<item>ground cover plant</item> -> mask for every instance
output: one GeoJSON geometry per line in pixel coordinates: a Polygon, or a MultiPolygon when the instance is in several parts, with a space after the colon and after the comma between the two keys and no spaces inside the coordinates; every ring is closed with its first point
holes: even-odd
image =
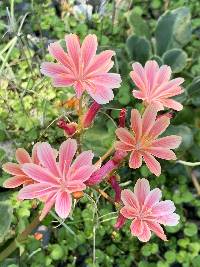
{"type": "Polygon", "coordinates": [[[200,266],[200,245],[199,241],[200,193],[199,177],[200,145],[199,115],[200,97],[200,63],[199,54],[200,4],[196,1],[56,1],[11,1],[0,1],[0,148],[1,171],[0,176],[0,266],[137,266],[141,267],[152,266],[164,267],[173,266],[200,266]]]}

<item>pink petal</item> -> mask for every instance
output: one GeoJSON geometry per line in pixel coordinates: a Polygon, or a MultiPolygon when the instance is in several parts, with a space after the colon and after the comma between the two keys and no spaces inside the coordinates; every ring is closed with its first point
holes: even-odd
{"type": "Polygon", "coordinates": [[[54,76],[53,79],[53,86],[56,87],[65,87],[72,86],[74,82],[74,78],[70,77],[72,76],[68,74],[65,74],[61,76],[54,76]]]}
{"type": "Polygon", "coordinates": [[[132,235],[137,236],[141,235],[143,233],[144,227],[142,220],[136,219],[134,219],[131,224],[130,228],[131,232],[132,235]]]}
{"type": "Polygon", "coordinates": [[[143,92],[142,91],[134,90],[133,89],[132,93],[135,98],[144,100],[145,98],[145,96],[143,92]]]}
{"type": "Polygon", "coordinates": [[[184,82],[184,79],[182,78],[177,78],[172,80],[171,80],[168,82],[166,82],[162,84],[158,87],[157,88],[153,95],[153,97],[160,98],[158,97],[162,97],[166,95],[170,92],[173,92],[174,89],[175,91],[177,87],[184,82]]]}
{"type": "Polygon", "coordinates": [[[142,155],[147,166],[151,172],[157,176],[159,176],[161,173],[161,167],[159,162],[150,154],[146,152],[143,152],[142,155]]]}
{"type": "Polygon", "coordinates": [[[68,139],[61,144],[59,151],[59,167],[63,175],[65,174],[63,173],[67,174],[68,171],[71,164],[72,160],[75,155],[77,148],[77,143],[75,139],[68,138],[68,139]]]}
{"type": "Polygon", "coordinates": [[[34,184],[28,185],[22,188],[19,192],[18,197],[20,200],[29,199],[39,198],[45,196],[49,195],[47,194],[54,192],[56,188],[51,186],[47,184],[40,183],[36,183],[34,184]]]}
{"type": "Polygon", "coordinates": [[[58,76],[58,78],[61,74],[62,76],[69,73],[69,69],[68,69],[63,65],[56,63],[47,62],[43,62],[41,65],[41,73],[47,76],[52,77],[58,76]]]}
{"type": "Polygon", "coordinates": [[[165,215],[157,218],[158,223],[169,226],[175,226],[179,223],[180,217],[178,214],[174,213],[166,215],[165,215]]]}
{"type": "Polygon", "coordinates": [[[161,227],[159,223],[151,221],[148,221],[146,222],[151,231],[152,231],[160,238],[165,241],[167,241],[167,239],[166,235],[165,235],[162,227],[161,227]]]}
{"type": "Polygon", "coordinates": [[[18,148],[16,151],[15,157],[16,155],[16,159],[20,164],[27,163],[31,163],[32,161],[32,160],[29,154],[26,150],[22,148],[18,148]]]}
{"type": "Polygon", "coordinates": [[[147,61],[144,68],[146,76],[146,78],[148,82],[147,92],[146,93],[147,97],[150,97],[152,92],[153,91],[156,80],[156,76],[157,72],[159,69],[159,67],[156,61],[154,60],[150,60],[148,61],[147,61]]]}
{"type": "Polygon", "coordinates": [[[134,209],[138,209],[139,207],[139,205],[138,200],[136,196],[132,191],[128,189],[124,189],[123,191],[122,189],[121,195],[121,199],[124,205],[130,207],[134,209]]]}
{"type": "Polygon", "coordinates": [[[40,143],[41,142],[37,142],[33,147],[32,152],[32,159],[33,163],[38,164],[39,164],[39,160],[37,154],[37,147],[40,143]]]}
{"type": "MultiPolygon", "coordinates": [[[[141,91],[137,91],[138,92],[140,92],[144,94],[145,88],[145,84],[142,76],[142,78],[141,78],[136,71],[131,71],[130,74],[130,76],[134,83],[141,91]]],[[[135,89],[134,92],[136,92],[136,91],[135,89]]],[[[136,96],[135,96],[136,98],[138,97],[136,96]]]]}
{"type": "Polygon", "coordinates": [[[170,67],[166,65],[162,65],[158,71],[157,74],[157,84],[159,85],[163,83],[168,81],[170,79],[171,73],[171,69],[170,67]]]}
{"type": "Polygon", "coordinates": [[[160,97],[159,96],[160,101],[164,100],[171,97],[176,96],[183,93],[184,91],[180,86],[177,86],[173,87],[168,90],[160,97]]]}
{"type": "Polygon", "coordinates": [[[28,176],[24,176],[22,175],[20,176],[14,176],[8,179],[3,183],[3,187],[8,188],[15,188],[22,185],[23,184],[29,180],[27,177],[28,176]]]}
{"type": "Polygon", "coordinates": [[[133,146],[134,148],[134,144],[135,144],[133,135],[131,135],[131,133],[125,128],[118,128],[115,132],[118,138],[124,143],[130,146],[133,146]]]}
{"type": "Polygon", "coordinates": [[[135,135],[136,143],[139,140],[142,134],[142,120],[139,112],[137,111],[139,110],[133,109],[132,108],[131,115],[131,127],[135,135]]]}
{"type": "Polygon", "coordinates": [[[73,64],[72,60],[70,60],[69,56],[65,53],[63,49],[59,43],[60,42],[53,42],[55,43],[51,43],[48,47],[49,53],[59,62],[65,66],[70,69],[72,68],[72,62],[73,64]]]}
{"type": "Polygon", "coordinates": [[[113,100],[114,96],[112,89],[109,88],[101,85],[94,85],[90,84],[90,86],[87,86],[86,89],[89,95],[99,104],[105,104],[112,100],[113,100]]]}
{"type": "MultiPolygon", "coordinates": [[[[155,107],[156,110],[159,111],[164,110],[164,107],[162,103],[158,101],[160,100],[158,99],[159,100],[154,100],[150,101],[150,103],[149,104],[155,107]]],[[[147,102],[149,101],[147,100],[146,100],[147,102]]]]}
{"type": "Polygon", "coordinates": [[[74,172],[69,172],[66,179],[69,181],[81,181],[83,182],[89,179],[91,175],[95,172],[96,168],[93,164],[93,166],[89,165],[85,165],[79,168],[74,172]]]}
{"type": "Polygon", "coordinates": [[[163,105],[169,108],[171,108],[175,110],[179,111],[183,109],[183,105],[176,101],[172,99],[164,99],[166,100],[162,100],[163,105]]]}
{"type": "Polygon", "coordinates": [[[98,43],[97,42],[97,38],[95,34],[90,34],[86,36],[82,44],[81,51],[82,58],[85,65],[86,67],[94,57],[96,53],[98,43]]]}
{"type": "Polygon", "coordinates": [[[174,152],[169,149],[158,147],[152,147],[148,149],[145,150],[149,153],[156,157],[167,160],[176,160],[176,156],[174,152]]]}
{"type": "Polygon", "coordinates": [[[150,186],[148,180],[144,178],[140,179],[138,179],[135,185],[134,189],[134,193],[140,204],[142,206],[147,196],[149,195],[150,191],[150,186]]]}
{"type": "Polygon", "coordinates": [[[29,177],[38,182],[51,184],[54,185],[58,185],[58,181],[57,179],[49,170],[42,167],[38,165],[31,163],[25,163],[27,164],[23,164],[22,168],[25,174],[29,177]]]}
{"type": "Polygon", "coordinates": [[[39,219],[40,219],[41,222],[47,214],[51,209],[55,203],[56,195],[55,191],[54,193],[53,191],[52,194],[51,192],[45,202],[44,207],[42,211],[39,219]]]}
{"type": "Polygon", "coordinates": [[[160,200],[162,196],[162,193],[160,189],[158,188],[154,188],[156,189],[151,190],[149,194],[146,197],[145,202],[144,200],[143,210],[150,209],[157,204],[158,204],[158,203],[160,200]]]}
{"type": "Polygon", "coordinates": [[[151,236],[151,232],[147,224],[148,223],[143,222],[143,231],[141,235],[137,236],[140,241],[143,242],[148,242],[150,240],[151,236]]]}
{"type": "Polygon", "coordinates": [[[161,138],[157,139],[152,142],[152,147],[159,147],[173,149],[178,148],[182,140],[182,137],[181,136],[171,135],[172,136],[168,136],[161,138]]]}
{"type": "Polygon", "coordinates": [[[69,193],[65,192],[58,192],[56,199],[55,206],[55,210],[59,217],[63,219],[67,218],[70,212],[72,203],[71,195],[69,193]]]}
{"type": "Polygon", "coordinates": [[[156,118],[157,114],[157,111],[153,105],[149,105],[145,110],[145,111],[142,117],[142,133],[143,135],[148,134],[148,133],[151,129],[155,123],[156,118]]]}
{"type": "Polygon", "coordinates": [[[96,55],[85,70],[85,74],[90,74],[91,72],[94,76],[95,73],[103,73],[108,72],[111,67],[112,67],[113,63],[111,61],[112,56],[115,55],[115,52],[111,50],[106,50],[97,55],[96,55]]]}
{"type": "Polygon", "coordinates": [[[162,201],[153,206],[152,210],[153,216],[157,216],[158,217],[170,214],[174,212],[176,208],[175,207],[174,203],[170,200],[164,200],[166,201],[162,201]]]}
{"type": "Polygon", "coordinates": [[[135,85],[139,87],[137,88],[139,88],[144,92],[145,92],[147,84],[146,76],[145,73],[144,69],[140,63],[137,62],[133,64],[132,65],[134,71],[131,75],[134,79],[132,80],[138,84],[135,85]],[[136,80],[135,78],[136,77],[136,80]]]}
{"type": "Polygon", "coordinates": [[[124,217],[128,219],[132,219],[136,217],[137,213],[136,210],[135,210],[132,208],[126,206],[122,208],[121,208],[120,212],[124,217]]]}
{"type": "Polygon", "coordinates": [[[79,67],[80,53],[81,49],[80,51],[80,45],[78,36],[75,34],[68,34],[70,35],[66,35],[65,38],[67,49],[69,55],[72,59],[74,63],[75,67],[76,65],[76,70],[79,71],[79,67]]]}
{"type": "Polygon", "coordinates": [[[166,116],[161,116],[163,117],[159,117],[156,121],[149,133],[149,136],[153,137],[151,138],[156,138],[164,132],[169,125],[170,123],[170,119],[166,116]]]}
{"type": "Polygon", "coordinates": [[[7,163],[6,163],[2,165],[2,169],[6,172],[13,175],[24,175],[23,171],[21,169],[19,164],[9,162],[7,163]]]}
{"type": "Polygon", "coordinates": [[[85,90],[85,83],[80,81],[76,81],[74,84],[74,88],[78,99],[80,99],[80,98],[85,90]]]}
{"type": "Polygon", "coordinates": [[[120,75],[115,73],[102,73],[104,74],[100,74],[90,78],[91,82],[97,85],[106,86],[104,87],[111,88],[118,88],[120,87],[121,79],[120,75]]]}
{"type": "Polygon", "coordinates": [[[73,192],[77,192],[82,191],[86,189],[86,185],[84,184],[82,180],[76,180],[74,181],[68,181],[67,184],[67,188],[68,192],[72,193],[73,192]]]}
{"type": "Polygon", "coordinates": [[[119,141],[116,141],[115,144],[115,149],[118,150],[127,151],[131,151],[135,148],[131,145],[129,145],[119,141]]]}
{"type": "Polygon", "coordinates": [[[135,151],[132,152],[129,159],[129,167],[134,169],[139,168],[142,164],[142,156],[139,152],[135,150],[135,151]]]}
{"type": "Polygon", "coordinates": [[[53,174],[58,177],[60,176],[59,170],[57,166],[56,159],[54,151],[50,145],[46,142],[39,144],[37,148],[37,153],[40,163],[46,168],[53,174]]]}
{"type": "Polygon", "coordinates": [[[92,160],[94,156],[95,155],[91,152],[93,151],[85,151],[83,152],[77,156],[77,157],[73,163],[70,169],[70,172],[74,172],[83,166],[88,165],[92,165],[92,160]]]}

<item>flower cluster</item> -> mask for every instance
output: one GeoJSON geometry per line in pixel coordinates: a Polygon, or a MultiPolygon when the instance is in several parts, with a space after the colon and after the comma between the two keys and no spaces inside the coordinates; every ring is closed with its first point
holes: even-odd
{"type": "Polygon", "coordinates": [[[130,127],[126,128],[126,109],[121,110],[119,120],[119,126],[116,131],[117,140],[112,148],[97,163],[93,162],[94,155],[92,151],[81,151],[80,134],[91,126],[102,104],[106,104],[114,98],[113,88],[120,88],[121,79],[120,74],[108,72],[114,66],[111,58],[115,55],[115,51],[107,50],[97,55],[97,36],[89,34],[83,41],[81,46],[78,36],[74,34],[70,34],[65,37],[67,53],[61,46],[59,42],[51,43],[48,48],[51,55],[56,59],[57,63],[47,62],[42,63],[41,70],[43,74],[52,78],[54,87],[73,87],[81,109],[78,113],[78,122],[66,122],[62,118],[57,124],[59,128],[63,129],[67,140],[60,145],[59,151],[52,148],[48,142],[35,143],[31,157],[26,150],[19,148],[16,152],[16,159],[18,163],[7,163],[2,166],[4,170],[13,176],[5,181],[4,188],[14,188],[23,185],[18,195],[18,199],[22,200],[29,199],[37,199],[45,205],[40,215],[41,221],[53,207],[60,218],[64,219],[68,217],[71,211],[73,199],[84,195],[83,191],[88,187],[97,187],[104,179],[110,184],[111,190],[115,190],[115,198],[106,197],[119,208],[119,216],[115,228],[121,228],[128,219],[132,220],[130,228],[131,234],[143,242],[149,241],[152,231],[165,242],[167,238],[161,225],[177,225],[180,217],[175,212],[175,206],[171,200],[160,201],[162,194],[160,189],[156,188],[151,191],[148,180],[143,178],[136,181],[133,192],[129,189],[122,190],[118,182],[119,178],[117,171],[128,158],[130,168],[135,169],[140,168],[143,161],[151,172],[157,176],[161,175],[161,166],[156,158],[167,160],[175,160],[177,155],[171,150],[178,147],[181,142],[181,137],[175,135],[160,137],[170,124],[170,115],[160,115],[159,111],[165,108],[171,108],[178,111],[182,109],[182,105],[171,98],[184,92],[180,85],[184,82],[182,78],[170,79],[171,73],[170,67],[165,65],[159,67],[156,61],[148,61],[143,68],[140,63],[134,63],[130,75],[137,89],[133,90],[133,97],[143,100],[143,109],[141,113],[136,109],[131,110],[130,127]],[[94,101],[85,111],[81,104],[86,91],[94,101]],[[106,159],[111,156],[107,163],[106,159]]]}

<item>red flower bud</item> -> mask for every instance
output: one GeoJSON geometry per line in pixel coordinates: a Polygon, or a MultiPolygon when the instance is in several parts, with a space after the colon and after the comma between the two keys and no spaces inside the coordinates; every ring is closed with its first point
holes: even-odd
{"type": "Polygon", "coordinates": [[[67,122],[63,119],[61,119],[57,122],[57,126],[62,129],[63,129],[65,133],[68,136],[70,136],[74,135],[77,129],[77,124],[73,122],[69,123],[65,123],[67,122]]]}
{"type": "Polygon", "coordinates": [[[115,192],[115,202],[119,203],[121,200],[121,189],[118,182],[117,181],[117,177],[113,175],[113,176],[110,177],[109,180],[110,183],[115,192]]]}
{"type": "Polygon", "coordinates": [[[125,127],[126,115],[127,112],[125,108],[122,108],[120,112],[119,119],[119,127],[125,127]]]}
{"type": "Polygon", "coordinates": [[[125,224],[126,218],[121,214],[120,213],[117,219],[117,221],[114,226],[118,231],[121,227],[122,229],[122,226],[125,224]]]}
{"type": "Polygon", "coordinates": [[[100,110],[101,106],[101,105],[94,101],[92,105],[89,108],[87,112],[84,116],[83,121],[83,127],[86,128],[90,127],[93,122],[96,115],[99,110],[100,110]]]}

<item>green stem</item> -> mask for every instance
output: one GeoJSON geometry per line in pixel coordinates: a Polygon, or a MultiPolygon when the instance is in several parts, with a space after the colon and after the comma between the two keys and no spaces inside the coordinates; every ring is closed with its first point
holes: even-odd
{"type": "Polygon", "coordinates": [[[199,166],[200,164],[200,162],[194,162],[194,163],[180,160],[178,160],[177,163],[179,163],[183,165],[192,167],[199,166]]]}
{"type": "Polygon", "coordinates": [[[11,244],[0,253],[0,262],[7,258],[10,254],[16,250],[18,246],[18,243],[25,241],[27,239],[28,235],[32,233],[33,229],[37,227],[40,222],[39,219],[39,215],[37,215],[33,220],[26,228],[22,233],[18,235],[14,241],[10,243],[11,244]]]}

